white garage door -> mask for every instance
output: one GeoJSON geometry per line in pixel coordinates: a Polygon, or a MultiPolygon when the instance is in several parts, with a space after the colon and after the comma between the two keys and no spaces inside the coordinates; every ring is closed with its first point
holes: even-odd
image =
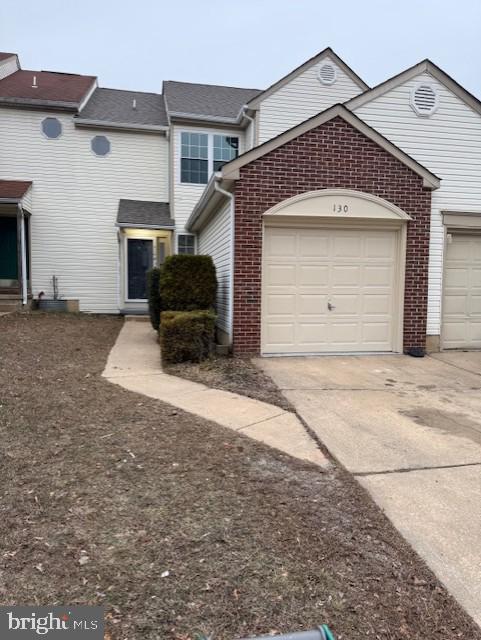
{"type": "Polygon", "coordinates": [[[481,348],[481,237],[473,235],[450,234],[451,241],[447,243],[445,262],[443,309],[442,342],[443,348],[481,348]]]}
{"type": "Polygon", "coordinates": [[[393,350],[394,330],[397,312],[395,285],[397,269],[397,253],[398,232],[368,230],[267,228],[265,230],[263,276],[263,304],[262,349],[264,354],[299,353],[388,352],[393,350]]]}

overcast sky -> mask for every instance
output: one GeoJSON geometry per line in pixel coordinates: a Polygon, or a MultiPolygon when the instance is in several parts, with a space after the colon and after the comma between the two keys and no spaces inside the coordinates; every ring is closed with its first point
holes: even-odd
{"type": "Polygon", "coordinates": [[[331,46],[368,84],[374,85],[427,57],[437,64],[469,90],[481,98],[481,1],[475,0],[257,0],[0,0],[0,51],[18,52],[23,69],[52,70],[97,75],[100,86],[151,91],[160,91],[162,79],[169,79],[257,88],[266,87],[327,46],[331,46]]]}

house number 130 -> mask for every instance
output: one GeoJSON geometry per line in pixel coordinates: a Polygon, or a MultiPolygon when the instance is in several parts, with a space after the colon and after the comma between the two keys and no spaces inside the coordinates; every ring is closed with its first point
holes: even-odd
{"type": "Polygon", "coordinates": [[[333,207],[333,212],[338,213],[348,213],[349,211],[349,207],[348,205],[334,204],[333,207]]]}

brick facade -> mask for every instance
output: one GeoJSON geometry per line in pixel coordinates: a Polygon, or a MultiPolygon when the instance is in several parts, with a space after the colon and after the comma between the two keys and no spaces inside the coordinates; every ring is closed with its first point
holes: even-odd
{"type": "Polygon", "coordinates": [[[396,205],[413,218],[408,222],[405,283],[404,316],[404,351],[425,347],[426,330],[431,192],[423,187],[422,178],[341,118],[337,117],[240,168],[240,177],[235,186],[235,247],[233,348],[235,354],[260,353],[261,312],[262,214],[281,201],[304,192],[329,188],[346,188],[374,194],[396,205]]]}

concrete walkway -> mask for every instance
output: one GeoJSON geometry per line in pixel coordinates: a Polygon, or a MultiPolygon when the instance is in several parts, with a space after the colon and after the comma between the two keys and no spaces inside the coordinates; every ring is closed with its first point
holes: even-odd
{"type": "Polygon", "coordinates": [[[307,423],[331,452],[365,487],[397,528],[478,624],[481,625],[481,352],[453,352],[419,359],[402,356],[377,356],[262,359],[258,362],[274,380],[307,423]]]}
{"type": "Polygon", "coordinates": [[[126,321],[109,356],[106,366],[102,375],[110,381],[132,391],[160,400],[173,406],[232,429],[295,457],[312,462],[324,468],[330,464],[294,413],[285,411],[278,407],[233,393],[213,388],[163,373],[160,362],[160,349],[156,339],[156,334],[148,322],[126,321]]]}

